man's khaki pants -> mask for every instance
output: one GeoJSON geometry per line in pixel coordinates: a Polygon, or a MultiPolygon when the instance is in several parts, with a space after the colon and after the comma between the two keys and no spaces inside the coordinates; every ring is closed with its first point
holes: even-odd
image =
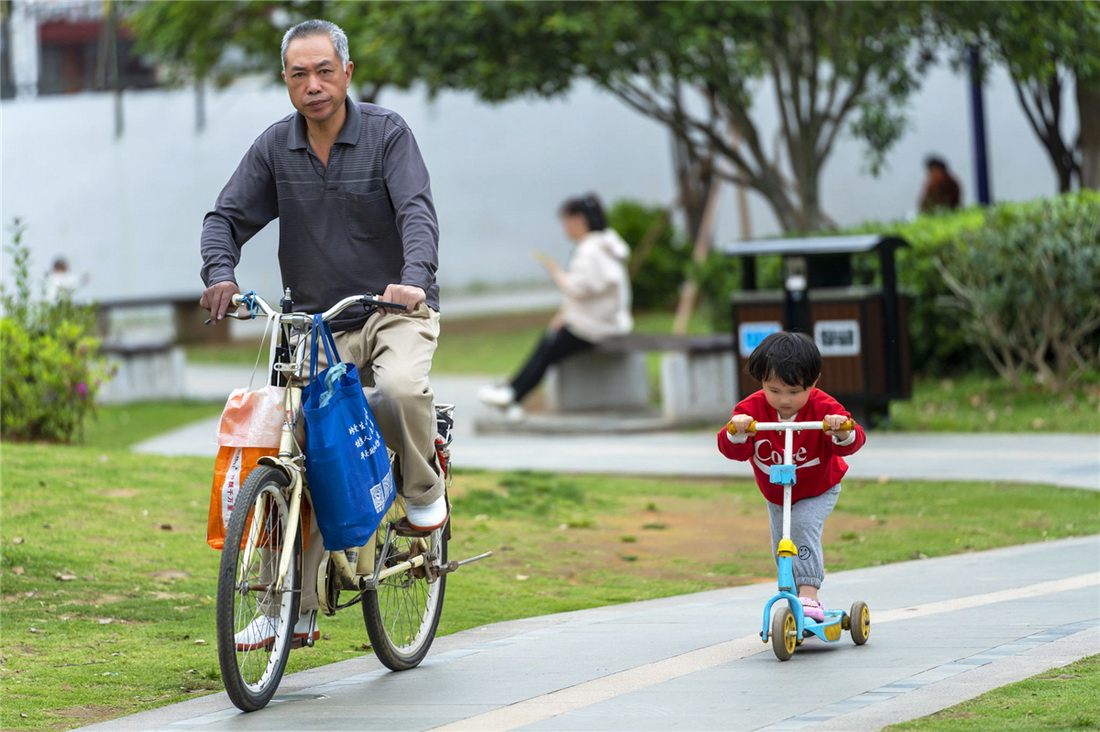
{"type": "MultiPolygon", "coordinates": [[[[409,503],[426,506],[444,493],[444,482],[435,455],[435,438],[437,430],[433,393],[428,378],[439,333],[439,313],[422,304],[412,313],[376,313],[360,328],[333,334],[341,361],[354,363],[359,370],[364,393],[379,426],[386,446],[397,454],[395,466],[401,492],[409,503]]],[[[317,575],[324,549],[322,538],[314,516],[310,523],[308,547],[303,554],[303,576],[300,613],[318,610],[317,575]]],[[[323,346],[319,348],[319,370],[328,366],[323,346]]]]}

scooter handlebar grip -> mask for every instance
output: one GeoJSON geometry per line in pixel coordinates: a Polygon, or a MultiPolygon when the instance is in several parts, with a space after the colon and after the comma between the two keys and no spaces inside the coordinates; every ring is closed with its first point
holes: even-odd
{"type": "MultiPolygon", "coordinates": [[[[835,429],[838,431],[851,431],[855,428],[855,423],[853,419],[849,419],[838,427],[835,429]]],[[[822,430],[827,431],[831,429],[828,423],[823,420],[822,425],[822,430]]]]}
{"type": "MultiPolygon", "coordinates": [[[[726,424],[726,429],[728,434],[733,435],[739,434],[736,428],[733,424],[732,419],[726,424]]],[[[755,420],[747,427],[746,433],[753,434],[757,431],[756,426],[757,422],[755,420]]]]}

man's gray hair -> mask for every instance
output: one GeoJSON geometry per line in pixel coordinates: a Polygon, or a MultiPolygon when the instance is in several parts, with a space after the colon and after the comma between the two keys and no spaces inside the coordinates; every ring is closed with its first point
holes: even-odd
{"type": "Polygon", "coordinates": [[[281,47],[282,69],[285,74],[286,68],[286,55],[288,46],[291,41],[300,38],[316,35],[326,35],[330,38],[343,69],[346,69],[350,59],[348,41],[346,34],[340,27],[333,23],[323,20],[315,19],[305,21],[294,26],[287,31],[283,38],[281,47]]]}

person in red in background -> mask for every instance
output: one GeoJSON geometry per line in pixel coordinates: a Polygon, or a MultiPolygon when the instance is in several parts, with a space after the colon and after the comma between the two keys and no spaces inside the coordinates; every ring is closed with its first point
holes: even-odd
{"type": "Polygon", "coordinates": [[[866,435],[858,424],[851,430],[839,430],[852,416],[840,403],[816,386],[822,370],[821,355],[815,343],[802,333],[778,332],[767,336],[748,357],[747,370],[764,387],[736,405],[729,424],[717,434],[718,450],[729,459],[751,462],[758,486],[768,503],[773,548],[778,545],[782,531],[783,488],[770,482],[770,466],[783,463],[783,432],[748,433],[752,422],[801,421],[821,421],[830,425],[830,430],[805,430],[794,433],[792,456],[796,466],[796,482],[792,490],[791,539],[799,550],[793,568],[799,596],[806,616],[824,622],[824,610],[817,596],[825,575],[821,539],[825,521],[835,506],[841,491],[841,481],[848,467],[842,456],[852,455],[866,443],[866,435]]]}
{"type": "Polygon", "coordinates": [[[961,200],[961,189],[957,180],[949,171],[947,165],[942,159],[933,156],[926,159],[927,175],[919,203],[921,213],[927,213],[942,209],[955,209],[959,207],[961,200]]]}

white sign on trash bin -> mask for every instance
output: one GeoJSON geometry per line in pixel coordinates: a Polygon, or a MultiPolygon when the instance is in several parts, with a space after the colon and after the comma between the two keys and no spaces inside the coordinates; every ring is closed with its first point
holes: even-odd
{"type": "Polygon", "coordinates": [[[860,331],[859,322],[855,320],[822,320],[814,323],[814,340],[823,357],[850,356],[858,355],[861,351],[860,331]]]}
{"type": "Polygon", "coordinates": [[[781,323],[774,321],[741,322],[738,327],[738,346],[741,357],[748,357],[757,346],[769,335],[782,330],[781,323]]]}

